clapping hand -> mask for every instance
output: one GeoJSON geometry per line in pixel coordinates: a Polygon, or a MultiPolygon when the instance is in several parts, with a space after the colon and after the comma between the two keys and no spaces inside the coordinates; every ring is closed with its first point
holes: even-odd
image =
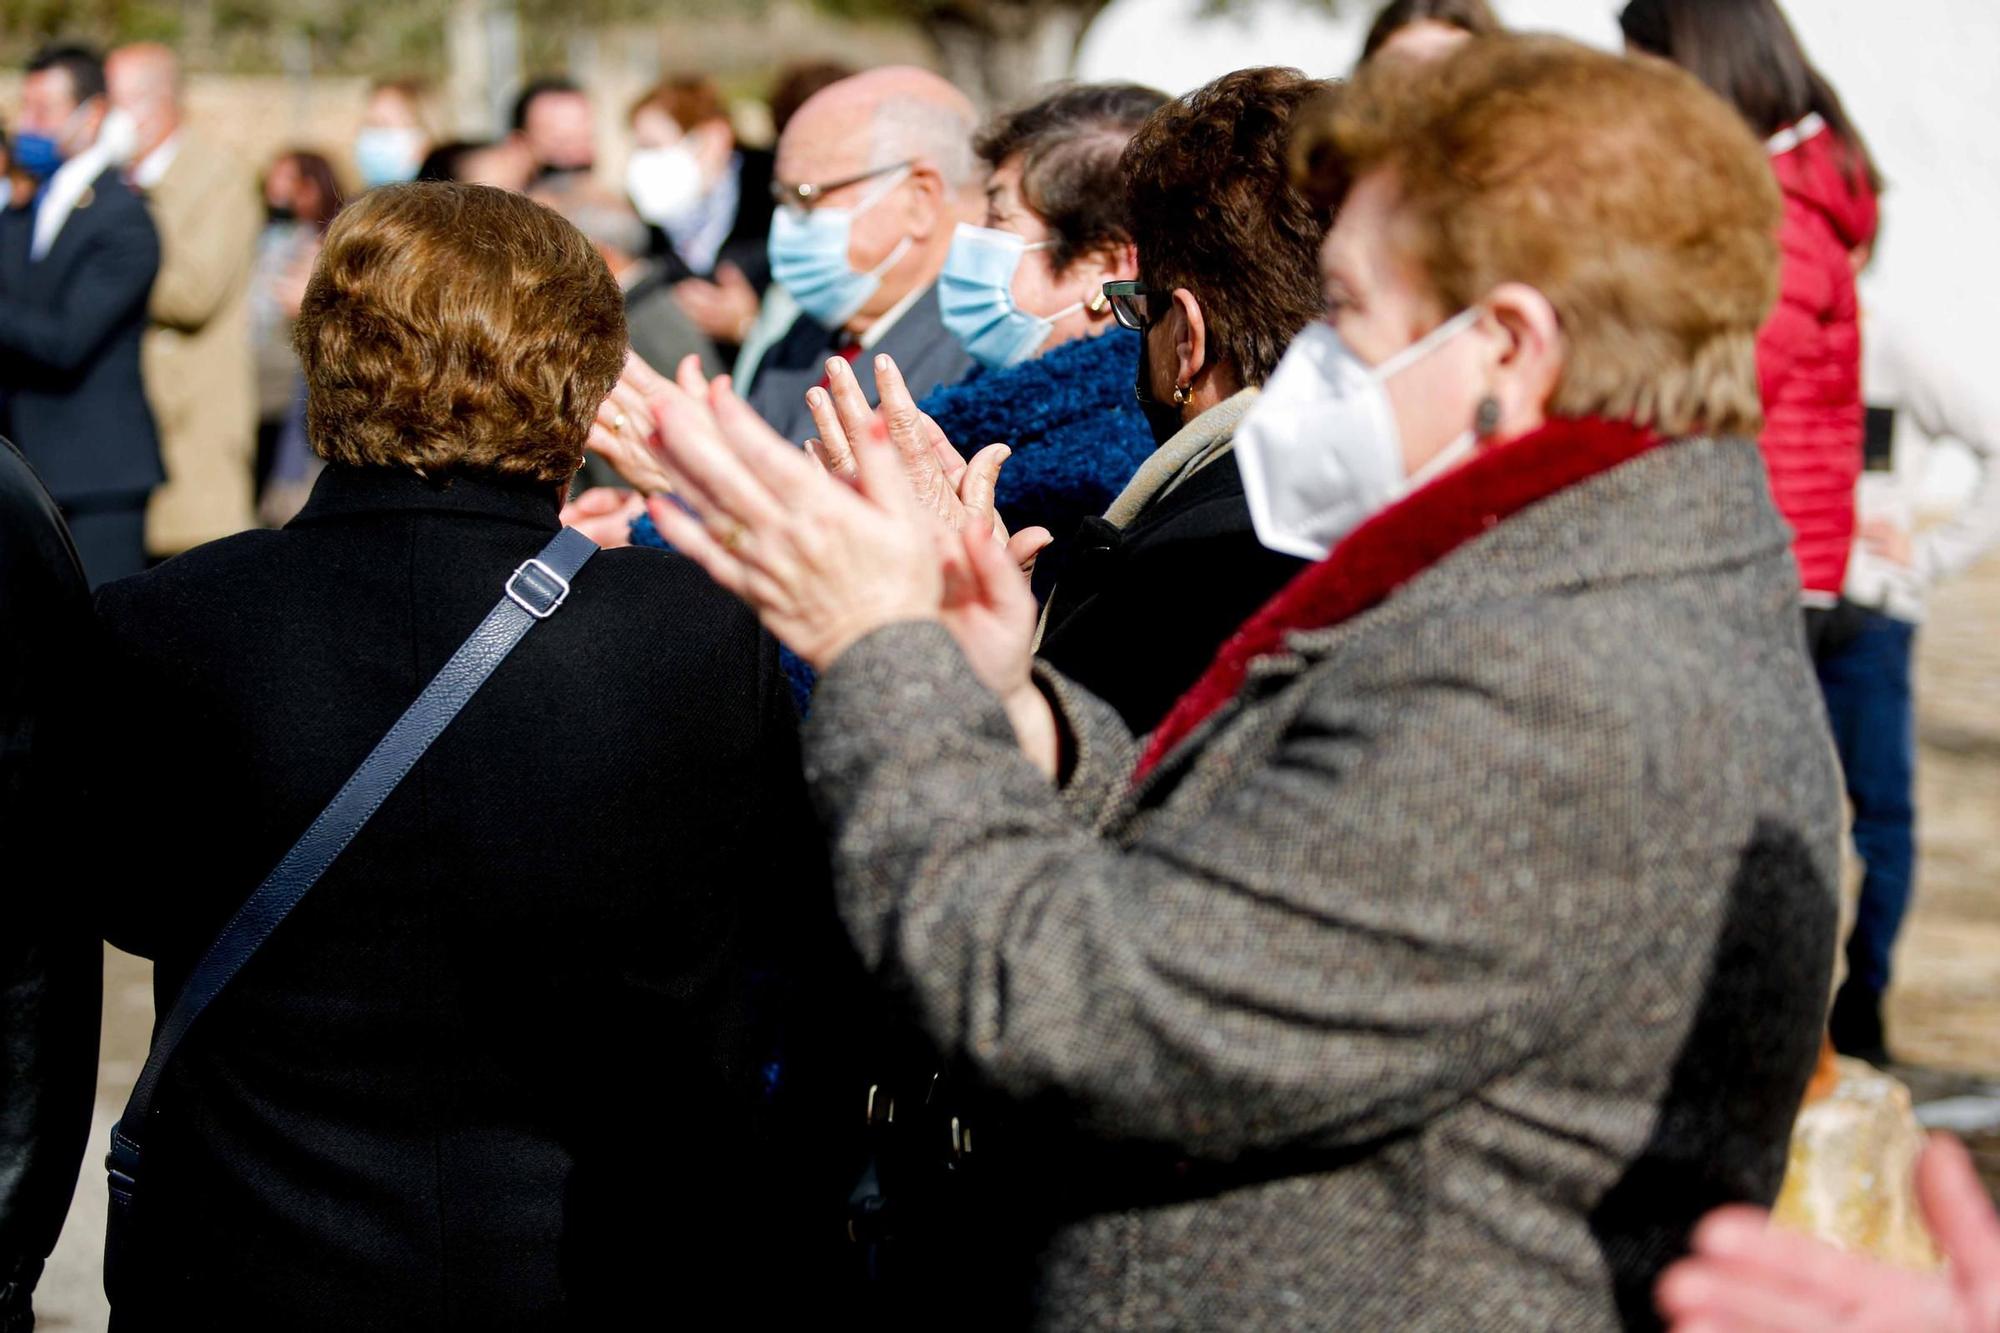
{"type": "Polygon", "coordinates": [[[856,470],[852,441],[880,431],[894,448],[918,503],[932,512],[953,532],[979,526],[990,530],[1024,574],[1032,571],[1036,558],[1052,539],[1046,528],[1033,527],[1009,537],[993,506],[999,469],[1011,452],[1004,444],[989,444],[967,462],[933,419],[919,410],[892,357],[878,354],[874,362],[881,408],[871,408],[848,362],[835,356],[826,363],[828,385],[808,391],[807,404],[820,435],[806,446],[832,474],[852,479],[856,470]]]}
{"type": "Polygon", "coordinates": [[[1936,1136],[1918,1166],[1917,1193],[1933,1237],[1951,1262],[1948,1273],[1922,1273],[1903,1270],[1847,1253],[1819,1240],[1773,1228],[1763,1211],[1743,1206],[1719,1209],[1700,1224],[1694,1236],[1694,1254],[1662,1275],[1656,1301],[1674,1333],[2000,1333],[2000,1222],[1965,1149],[1953,1139],[1936,1136]]]}
{"type": "Polygon", "coordinates": [[[1029,676],[1035,604],[1024,580],[977,510],[968,525],[954,532],[919,502],[882,424],[845,439],[853,480],[835,476],[819,461],[776,435],[735,393],[725,376],[696,394],[685,384],[662,382],[649,403],[658,430],[653,452],[674,499],[655,498],[648,507],[663,536],[756,610],[766,627],[822,672],[859,639],[894,622],[921,620],[940,622],[953,634],[976,676],[1001,698],[1023,746],[1046,774],[1055,771],[1054,718],[1029,676]]]}

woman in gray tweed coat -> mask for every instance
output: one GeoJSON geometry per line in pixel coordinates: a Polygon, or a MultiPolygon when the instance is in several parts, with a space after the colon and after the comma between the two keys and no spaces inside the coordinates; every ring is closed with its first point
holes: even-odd
{"type": "Polygon", "coordinates": [[[1295,156],[1304,183],[1352,170],[1355,183],[1323,251],[1329,317],[1300,336],[1238,437],[1252,509],[1266,543],[1321,557],[1227,643],[1207,675],[1148,739],[1027,654],[1033,601],[985,532],[942,533],[879,438],[858,441],[859,482],[843,485],[766,431],[725,385],[672,387],[652,402],[683,507],[654,506],[664,532],[823,672],[804,751],[836,863],[840,911],[866,963],[948,1056],[1008,1110],[1034,1324],[1049,1328],[1603,1329],[1649,1322],[1651,1282],[1712,1204],[1775,1194],[1794,1110],[1818,1047],[1831,961],[1840,784],[1795,617],[1797,575],[1751,439],[1760,425],[1752,339],[1775,294],[1778,199],[1760,148],[1728,109],[1678,70],[1543,38],[1489,38],[1423,70],[1371,69],[1304,129],[1295,156]]]}

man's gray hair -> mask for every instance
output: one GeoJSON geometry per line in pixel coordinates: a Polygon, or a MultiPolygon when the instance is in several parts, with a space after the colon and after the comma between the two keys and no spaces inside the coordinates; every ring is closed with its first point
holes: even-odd
{"type": "Polygon", "coordinates": [[[983,166],[972,148],[972,137],[978,125],[968,111],[912,96],[893,96],[880,103],[873,115],[871,169],[914,159],[933,165],[948,190],[967,190],[983,178],[983,166]]]}

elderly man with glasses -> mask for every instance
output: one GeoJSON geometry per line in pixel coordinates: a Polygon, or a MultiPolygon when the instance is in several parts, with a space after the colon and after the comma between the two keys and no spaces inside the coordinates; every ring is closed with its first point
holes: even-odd
{"type": "Polygon", "coordinates": [[[962,346],[942,325],[934,288],[958,222],[983,218],[983,172],[970,144],[977,118],[965,95],[934,74],[909,67],[869,71],[825,88],[801,106],[778,142],[773,190],[778,206],[768,244],[773,276],[801,311],[745,378],[749,402],[778,432],[799,443],[816,432],[804,395],[851,375],[873,404],[877,399],[874,358],[892,356],[915,395],[960,378],[973,364],[962,346]]]}

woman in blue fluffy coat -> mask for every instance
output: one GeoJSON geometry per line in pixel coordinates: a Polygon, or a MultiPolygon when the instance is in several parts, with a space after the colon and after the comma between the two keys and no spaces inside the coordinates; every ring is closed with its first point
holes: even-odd
{"type": "Polygon", "coordinates": [[[966,379],[933,392],[921,405],[950,439],[973,448],[1001,441],[1013,448],[995,497],[1010,530],[1043,525],[1056,539],[1037,566],[1037,590],[1045,594],[1069,538],[1083,518],[1101,514],[1157,444],[1133,393],[1138,363],[1138,336],[1118,329],[1102,291],[1103,283],[1138,275],[1119,160],[1138,125],[1167,100],[1160,92],[1126,83],[1067,86],[988,122],[974,142],[989,169],[985,226],[960,225],[937,285],[943,321],[978,363],[966,379]]]}

